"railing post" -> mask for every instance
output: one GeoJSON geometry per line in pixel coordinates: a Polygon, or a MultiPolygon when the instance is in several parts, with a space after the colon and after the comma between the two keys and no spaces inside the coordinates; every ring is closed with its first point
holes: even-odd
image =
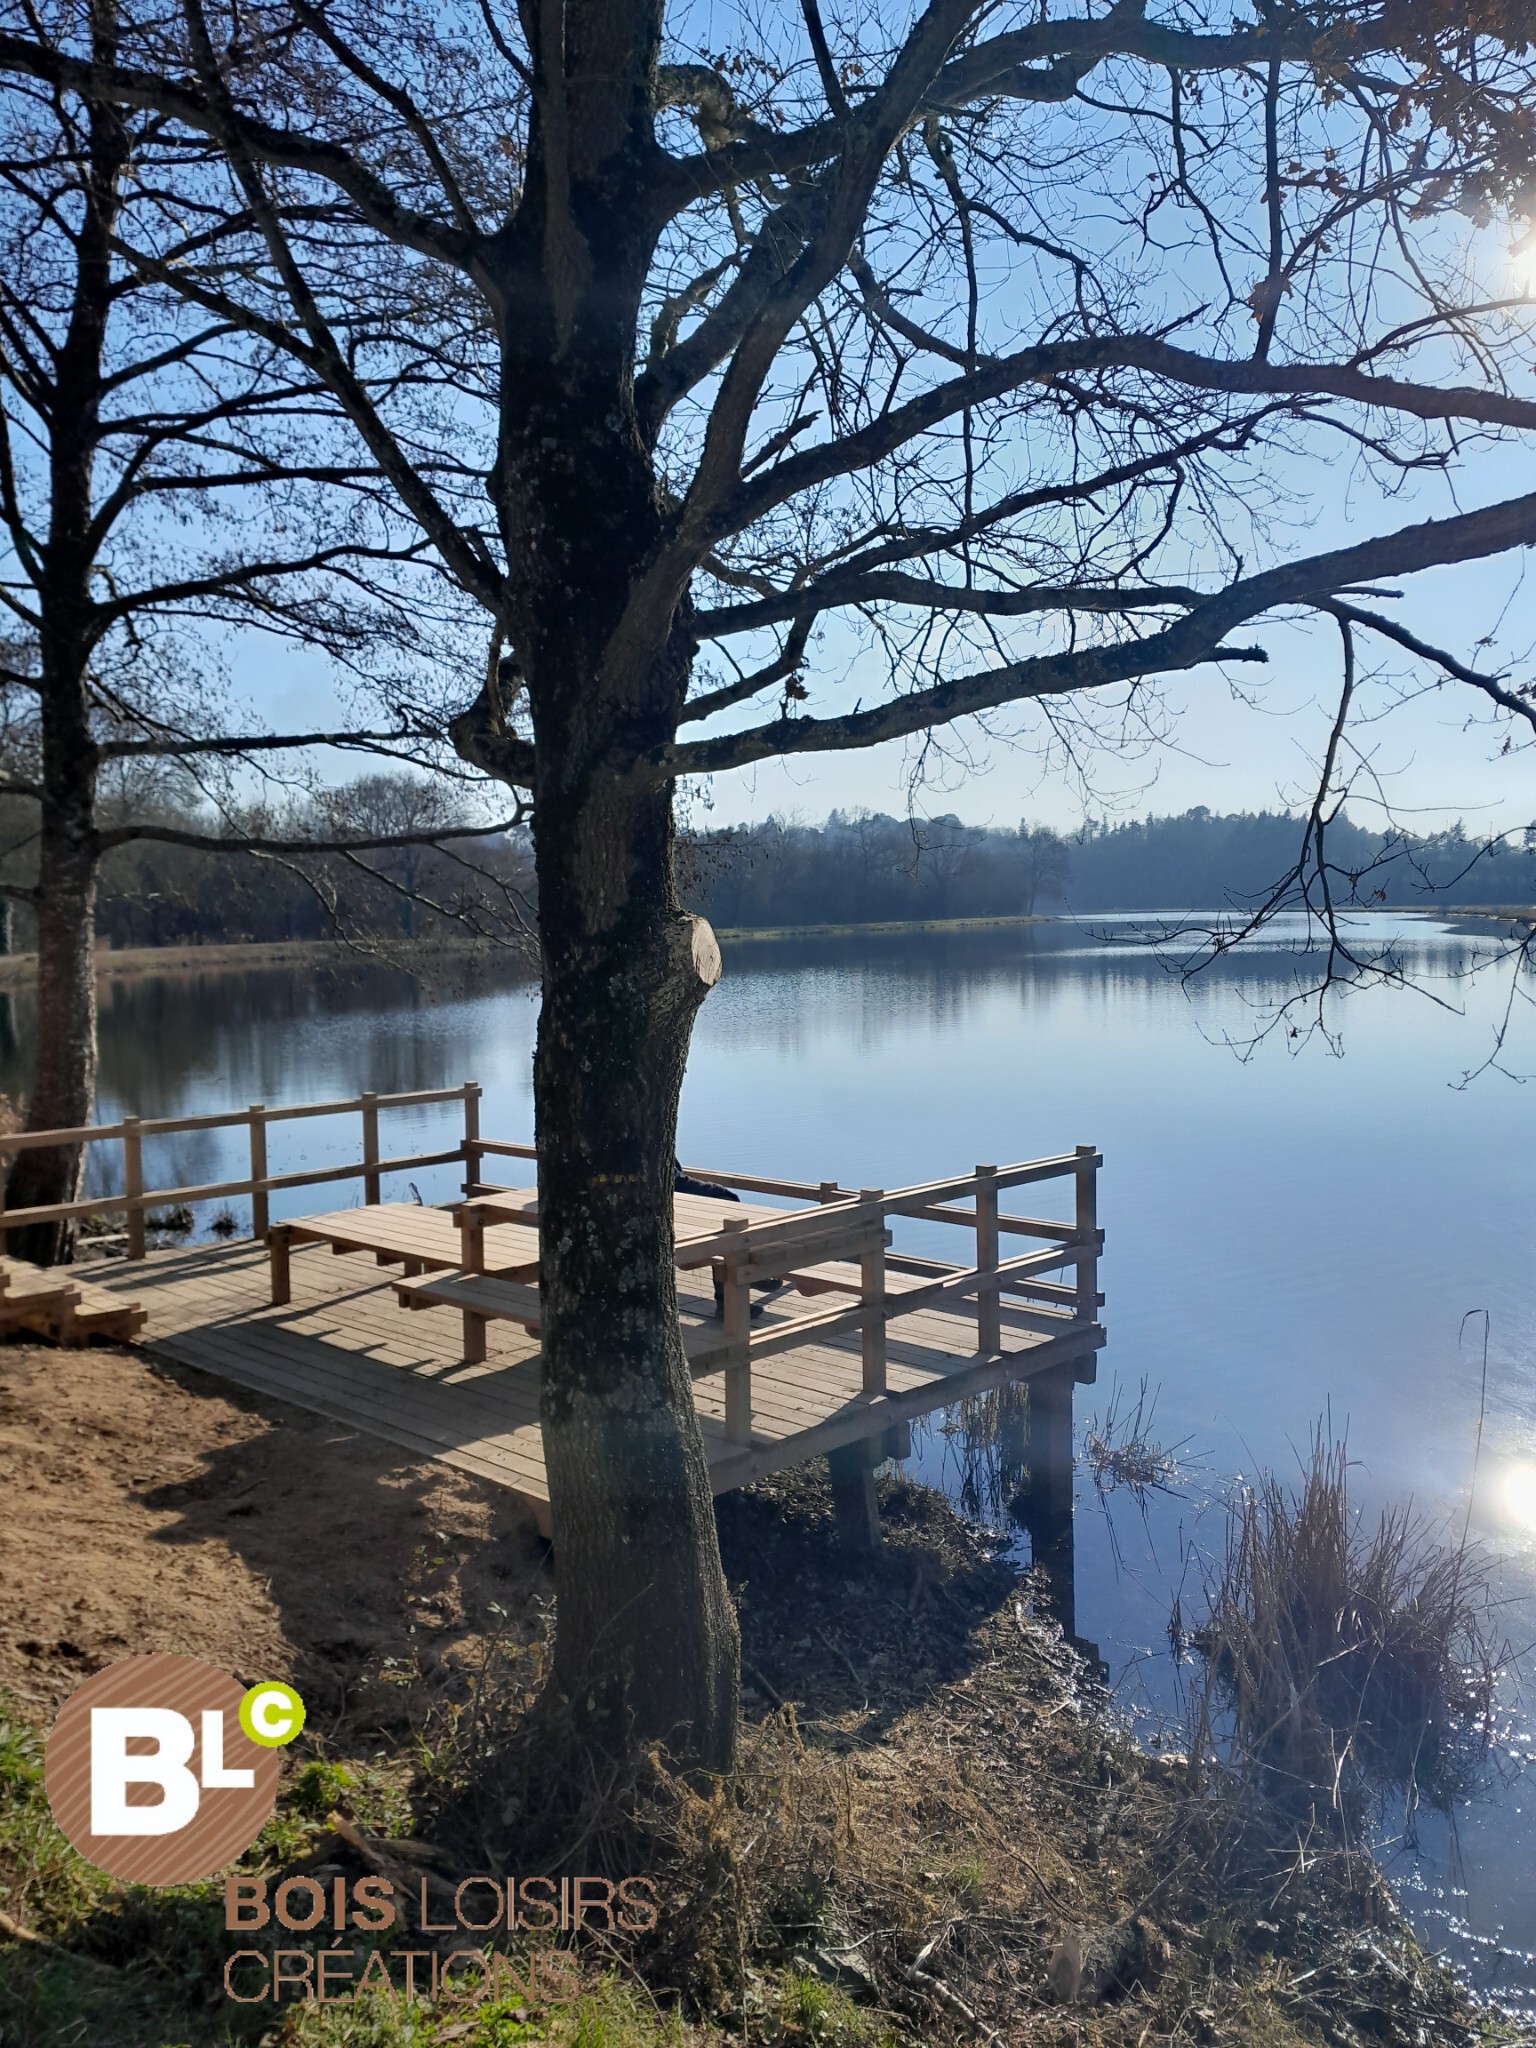
{"type": "Polygon", "coordinates": [[[885,1298],[886,1292],[883,1189],[863,1189],[859,1197],[860,1206],[873,1205],[877,1240],[860,1255],[860,1297],[864,1307],[861,1332],[862,1389],[866,1395],[883,1395],[887,1392],[886,1373],[887,1360],[885,1298]]]}
{"type": "Polygon", "coordinates": [[[144,1192],[140,1119],[136,1116],[126,1116],[122,1119],[123,1131],[124,1177],[127,1222],[128,1256],[129,1260],[142,1260],[145,1255],[145,1216],[142,1197],[144,1192]]]}
{"type": "Polygon", "coordinates": [[[8,1150],[0,1149],[0,1258],[7,1254],[7,1234],[5,1226],[6,1190],[9,1174],[15,1155],[8,1150]]]}
{"type": "MultiPolygon", "coordinates": [[[[739,1248],[727,1250],[723,1259],[724,1271],[722,1308],[725,1339],[733,1349],[740,1347],[742,1362],[725,1368],[725,1435],[728,1443],[745,1446],[751,1443],[751,1371],[748,1351],[750,1340],[750,1292],[746,1274],[748,1255],[744,1242],[739,1248]]],[[[744,1233],[747,1227],[745,1220],[730,1219],[726,1228],[744,1233]]]]}
{"type": "Polygon", "coordinates": [[[270,1224],[268,1195],[264,1185],[268,1172],[265,1104],[253,1104],[248,1111],[249,1127],[250,1171],[252,1183],[252,1238],[258,1242],[265,1240],[270,1224]]]}
{"type": "Polygon", "coordinates": [[[1076,1147],[1076,1234],[1078,1243],[1089,1248],[1088,1256],[1079,1258],[1076,1268],[1076,1290],[1075,1319],[1090,1324],[1097,1320],[1097,1269],[1096,1150],[1092,1145],[1076,1147]]]}
{"type": "Polygon", "coordinates": [[[481,1089],[479,1083],[467,1082],[463,1088],[464,1111],[464,1131],[465,1195],[472,1194],[481,1183],[482,1156],[480,1146],[480,1111],[481,1089]]]}
{"type": "Polygon", "coordinates": [[[975,1261],[978,1277],[976,1300],[978,1351],[991,1357],[1001,1351],[1000,1295],[995,1277],[999,1255],[997,1166],[977,1165],[975,1169],[976,1252],[975,1261]]]}
{"type": "Polygon", "coordinates": [[[818,1184],[818,1206],[827,1206],[835,1200],[839,1192],[839,1184],[835,1181],[823,1181],[818,1184]]]}
{"type": "Polygon", "coordinates": [[[365,1090],[360,1099],[363,1138],[364,1198],[366,1205],[377,1205],[381,1198],[381,1181],[377,1166],[379,1158],[379,1112],[376,1092],[365,1090]]]}

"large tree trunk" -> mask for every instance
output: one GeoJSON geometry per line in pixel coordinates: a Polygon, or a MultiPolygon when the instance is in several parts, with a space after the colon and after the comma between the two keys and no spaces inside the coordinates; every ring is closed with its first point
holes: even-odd
{"type": "Polygon", "coordinates": [[[536,820],[544,985],[536,1065],[544,1320],[542,1418],[559,1589],[556,1680],[588,1740],[613,1753],[641,1754],[654,1742],[693,1769],[725,1773],[734,1761],[739,1679],[739,1638],[719,1558],[711,1488],[677,1318],[671,1205],[677,1109],[693,1016],[719,973],[719,953],[708,926],[678,910],[671,880],[671,793],[565,800],[548,791],[536,820]]]}
{"type": "MultiPolygon", "coordinates": [[[[662,32],[659,0],[537,9],[535,113],[523,199],[497,253],[503,386],[500,448],[491,481],[509,568],[504,604],[537,748],[532,791],[544,987],[535,1080],[541,1203],[542,1417],[557,1571],[556,1683],[588,1744],[634,1760],[656,1745],[691,1772],[726,1773],[734,1761],[739,1685],[739,1638],[721,1567],[706,1460],[677,1319],[671,1204],[677,1108],[694,1013],[720,971],[712,933],[678,908],[673,881],[672,795],[641,772],[643,758],[675,737],[695,648],[686,601],[635,624],[630,601],[673,511],[636,414],[633,376],[639,315],[662,213],[654,206],[654,66],[662,32]]],[[[494,760],[504,707],[485,726],[494,760]]]]}
{"type": "MultiPolygon", "coordinates": [[[[94,1103],[97,1055],[94,946],[98,859],[92,816],[93,771],[81,764],[84,783],[45,799],[41,836],[37,909],[38,980],[34,1069],[25,1122],[26,1130],[77,1128],[90,1120],[94,1103]]],[[[77,1200],[83,1174],[82,1146],[36,1148],[16,1155],[5,1195],[8,1211],[77,1200]]],[[[11,1253],[45,1265],[67,1262],[73,1255],[74,1223],[67,1219],[10,1230],[6,1246],[11,1253]]]]}
{"type": "MultiPolygon", "coordinates": [[[[38,588],[42,789],[36,907],[38,934],[37,1042],[26,1129],[77,1128],[90,1120],[94,1102],[97,1054],[94,967],[95,910],[100,850],[95,814],[99,751],[91,727],[90,664],[99,646],[100,622],[93,600],[97,547],[92,494],[93,465],[100,440],[107,324],[113,303],[112,238],[130,143],[121,108],[92,100],[87,109],[88,163],[82,216],[74,236],[76,267],[68,326],[57,352],[49,429],[50,521],[38,588]]],[[[63,1145],[18,1154],[6,1187],[8,1209],[49,1206],[79,1197],[84,1148],[63,1145]]],[[[8,1249],[44,1264],[65,1263],[74,1251],[72,1218],[11,1231],[8,1249]]],[[[105,65],[116,60],[116,10],[112,0],[98,0],[89,12],[93,53],[105,65]]]]}

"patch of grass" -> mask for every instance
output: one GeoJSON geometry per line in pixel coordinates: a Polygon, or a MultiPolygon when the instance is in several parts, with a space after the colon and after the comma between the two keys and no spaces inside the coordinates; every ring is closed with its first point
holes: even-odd
{"type": "Polygon", "coordinates": [[[271,2038],[283,2048],[430,2048],[441,2035],[440,2015],[423,2003],[407,2003],[398,1996],[379,1992],[337,2003],[296,2005],[289,2009],[280,2028],[271,2038]]]}
{"type": "Polygon", "coordinates": [[[821,2044],[821,2048],[849,2048],[870,2038],[869,2020],[843,1992],[814,1974],[788,1969],[780,1978],[777,2017],[779,2038],[789,2041],[821,2044]]]}
{"type": "Polygon", "coordinates": [[[985,1902],[986,1876],[984,1863],[978,1857],[965,1857],[952,1862],[940,1875],[944,1890],[960,1905],[968,1911],[979,1911],[985,1902]]]}
{"type": "Polygon", "coordinates": [[[313,1759],[303,1765],[295,1775],[289,1793],[292,1803],[299,1813],[313,1820],[321,1820],[356,1789],[357,1779],[344,1765],[320,1759],[313,1759]]]}
{"type": "MultiPolygon", "coordinates": [[[[283,2048],[451,2048],[522,2048],[523,2043],[545,2043],[550,2048],[684,2048],[702,2038],[675,2014],[660,2012],[624,1981],[610,1975],[595,1978],[582,1996],[568,2005],[532,2011],[507,1998],[471,2006],[452,2000],[409,2004],[383,1993],[327,2005],[309,2004],[290,2007],[273,2042],[283,2048]]],[[[832,2044],[855,2036],[801,2036],[832,2044]]]]}
{"type": "Polygon", "coordinates": [[[222,1966],[222,1916],[217,1883],[152,1891],[119,1885],[78,1857],[54,1824],[43,1791],[40,1742],[13,1721],[0,1730],[0,1904],[10,1919],[38,1939],[0,1950],[0,2048],[174,2048],[220,2048],[233,2036],[205,2010],[204,1995],[210,1974],[222,1966]]]}

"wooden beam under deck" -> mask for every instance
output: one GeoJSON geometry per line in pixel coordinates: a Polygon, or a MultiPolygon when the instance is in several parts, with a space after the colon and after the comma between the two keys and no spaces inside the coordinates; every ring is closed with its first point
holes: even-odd
{"type": "MultiPolygon", "coordinates": [[[[408,1311],[398,1304],[393,1283],[362,1257],[336,1257],[324,1248],[294,1247],[291,1303],[271,1306],[266,1247],[248,1242],[162,1251],[129,1265],[92,1268],[95,1286],[135,1297],[149,1315],[142,1343],[152,1352],[321,1414],[515,1491],[548,1533],[549,1504],[538,1418],[538,1343],[513,1323],[491,1324],[484,1363],[465,1364],[460,1314],[449,1306],[408,1311]]],[[[889,1323],[884,1394],[864,1393],[860,1332],[831,1335],[753,1363],[750,1443],[727,1441],[725,1377],[720,1372],[697,1379],[694,1388],[714,1490],[725,1491],[983,1391],[1072,1360],[1087,1379],[1104,1332],[1098,1324],[1061,1320],[1061,1330],[1026,1326],[1054,1319],[1002,1310],[1002,1350],[986,1356],[976,1350],[976,1317],[938,1303],[889,1323]]],[[[678,1275],[684,1322],[705,1322],[713,1311],[708,1271],[678,1275]]],[[[821,1303],[775,1297],[752,1332],[819,1314],[821,1303]]]]}

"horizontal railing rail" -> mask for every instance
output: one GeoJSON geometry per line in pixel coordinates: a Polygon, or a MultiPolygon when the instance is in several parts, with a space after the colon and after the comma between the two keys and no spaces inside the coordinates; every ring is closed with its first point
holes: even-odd
{"type": "MultiPolygon", "coordinates": [[[[83,1147],[114,1141],[123,1146],[123,1192],[49,1204],[6,1209],[0,1173],[0,1251],[5,1248],[8,1232],[30,1225],[110,1214],[125,1216],[129,1258],[145,1256],[146,1217],[154,1211],[243,1195],[252,1197],[252,1236],[261,1240],[269,1227],[269,1196],[276,1192],[349,1180],[363,1181],[365,1205],[380,1202],[382,1176],[462,1161],[467,1183],[479,1180],[481,1151],[486,1147],[479,1134],[480,1085],[471,1081],[455,1087],[388,1093],[367,1092],[332,1101],[270,1106],[258,1103],[241,1109],[179,1117],[125,1118],[114,1124],[0,1134],[0,1163],[26,1151],[83,1147]],[[244,1126],[249,1133],[249,1174],[196,1185],[145,1187],[142,1151],[144,1139],[244,1126]],[[273,1174],[267,1168],[267,1131],[271,1125],[303,1119],[356,1113],[361,1119],[361,1157],[355,1161],[273,1174]],[[464,1135],[451,1149],[386,1157],[379,1149],[379,1119],[381,1112],[456,1102],[463,1103],[464,1135]]],[[[531,1148],[514,1148],[530,1157],[531,1148]]]]}

